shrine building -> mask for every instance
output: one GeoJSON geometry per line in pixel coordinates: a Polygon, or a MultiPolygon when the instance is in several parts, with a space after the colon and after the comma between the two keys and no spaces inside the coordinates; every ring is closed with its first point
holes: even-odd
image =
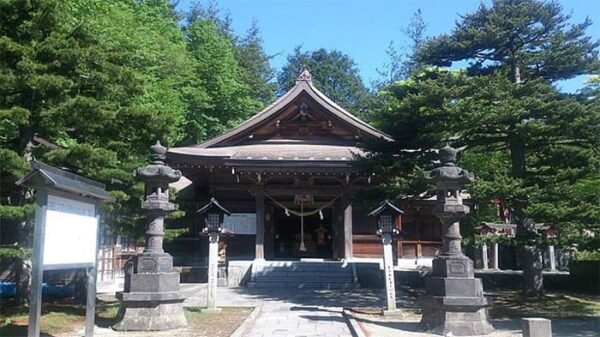
{"type": "MultiPolygon", "coordinates": [[[[177,202],[187,215],[176,223],[188,229],[187,234],[177,239],[173,253],[179,264],[189,264],[206,256],[200,233],[205,226],[195,212],[213,197],[233,214],[225,218],[224,229],[230,236],[226,238],[228,259],[294,260],[308,258],[343,260],[380,257],[382,250],[375,220],[366,216],[371,209],[362,209],[352,204],[352,196],[373,187],[377,180],[371,173],[362,171],[356,164],[357,157],[364,154],[359,144],[368,139],[392,140],[389,136],[357,118],[327,97],[314,86],[309,71],[303,70],[292,88],[263,110],[228,132],[194,146],[170,148],[167,155],[169,165],[178,170],[189,180],[189,184],[179,191],[177,202]]],[[[397,200],[396,204],[406,212],[397,226],[408,234],[396,244],[399,258],[411,258],[434,255],[441,246],[441,224],[431,213],[432,201],[423,200],[417,201],[397,200]]]]}

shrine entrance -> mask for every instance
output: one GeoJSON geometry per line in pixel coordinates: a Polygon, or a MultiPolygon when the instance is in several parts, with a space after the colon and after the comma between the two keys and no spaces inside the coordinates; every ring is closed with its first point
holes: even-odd
{"type": "Polygon", "coordinates": [[[308,258],[332,259],[334,257],[333,250],[333,223],[332,208],[322,210],[322,215],[316,214],[305,216],[303,218],[293,214],[287,213],[282,209],[277,209],[274,211],[273,234],[273,255],[274,259],[289,260],[308,258]]]}

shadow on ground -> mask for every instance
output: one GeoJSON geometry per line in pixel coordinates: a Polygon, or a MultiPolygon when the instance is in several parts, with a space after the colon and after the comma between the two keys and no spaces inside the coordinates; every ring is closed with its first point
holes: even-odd
{"type": "MultiPolygon", "coordinates": [[[[384,304],[385,295],[384,290],[374,289],[334,289],[330,290],[316,289],[280,289],[258,288],[240,288],[232,289],[236,294],[252,300],[261,301],[282,301],[303,306],[342,307],[377,307],[381,308],[384,304]]],[[[419,308],[414,298],[400,291],[397,295],[397,308],[419,308]]]]}

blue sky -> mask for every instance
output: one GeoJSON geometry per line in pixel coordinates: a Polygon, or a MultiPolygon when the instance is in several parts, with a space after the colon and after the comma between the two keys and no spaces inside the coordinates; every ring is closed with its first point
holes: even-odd
{"type": "MultiPolygon", "coordinates": [[[[387,60],[385,51],[392,39],[401,46],[407,43],[401,32],[417,9],[421,9],[424,20],[427,24],[427,36],[450,32],[460,15],[475,11],[480,1],[474,0],[327,0],[219,0],[219,7],[228,12],[233,20],[233,29],[239,34],[243,34],[250,26],[253,19],[257,20],[261,30],[266,52],[271,55],[278,54],[272,60],[272,66],[278,71],[285,62],[287,55],[298,45],[302,45],[304,50],[311,50],[321,48],[340,50],[354,59],[364,82],[368,84],[377,79],[377,68],[381,68],[387,60]]],[[[594,39],[600,39],[600,2],[596,0],[562,0],[561,3],[567,13],[572,12],[572,22],[582,22],[587,15],[596,22],[587,31],[594,39]]],[[[584,77],[557,84],[562,90],[571,92],[582,86],[584,77]]],[[[186,9],[194,0],[180,0],[179,9],[186,9]]]]}

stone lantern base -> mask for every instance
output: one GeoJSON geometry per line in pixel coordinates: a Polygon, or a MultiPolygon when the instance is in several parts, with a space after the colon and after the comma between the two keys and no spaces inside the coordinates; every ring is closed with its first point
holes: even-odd
{"type": "Polygon", "coordinates": [[[113,326],[113,330],[124,331],[156,331],[169,330],[187,327],[187,321],[185,317],[182,304],[184,299],[178,292],[172,293],[131,293],[119,292],[116,297],[121,301],[121,306],[118,315],[118,323],[113,326]]]}
{"type": "Polygon", "coordinates": [[[487,335],[495,330],[489,322],[487,307],[491,305],[488,299],[483,296],[482,280],[474,278],[473,262],[466,256],[448,257],[444,256],[434,259],[432,275],[425,280],[426,294],[420,298],[423,313],[420,325],[423,330],[443,335],[450,332],[457,336],[487,335]]]}
{"type": "Polygon", "coordinates": [[[184,315],[183,306],[184,297],[180,292],[179,273],[172,271],[172,259],[168,253],[145,253],[137,257],[133,274],[126,274],[124,291],[116,294],[121,303],[117,318],[118,323],[113,326],[113,330],[126,331],[150,331],[169,330],[187,327],[187,321],[184,315]]]}

